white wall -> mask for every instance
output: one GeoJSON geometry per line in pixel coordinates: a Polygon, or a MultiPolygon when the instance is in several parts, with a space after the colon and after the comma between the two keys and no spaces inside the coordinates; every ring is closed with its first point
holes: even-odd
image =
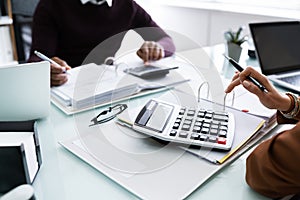
{"type": "MultiPolygon", "coordinates": [[[[175,37],[176,39],[180,35],[187,37],[201,46],[205,46],[212,45],[224,42],[223,33],[230,28],[234,29],[238,29],[239,26],[245,26],[246,28],[245,34],[250,35],[248,27],[248,23],[253,22],[288,20],[292,19],[278,17],[248,14],[234,12],[213,10],[197,8],[179,7],[180,6],[160,5],[158,2],[154,3],[148,0],[138,0],[137,2],[145,9],[160,26],[166,30],[171,32],[170,34],[178,33],[175,37]]],[[[178,39],[175,40],[178,51],[190,48],[194,46],[178,39]]]]}

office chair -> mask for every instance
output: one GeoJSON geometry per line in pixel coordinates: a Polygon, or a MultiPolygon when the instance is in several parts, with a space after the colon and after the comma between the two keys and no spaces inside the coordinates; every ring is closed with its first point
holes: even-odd
{"type": "Polygon", "coordinates": [[[40,0],[11,0],[12,5],[13,21],[15,36],[16,44],[17,48],[18,60],[20,63],[24,62],[28,59],[31,45],[31,28],[33,19],[33,15],[36,7],[39,1],[40,0]]]}

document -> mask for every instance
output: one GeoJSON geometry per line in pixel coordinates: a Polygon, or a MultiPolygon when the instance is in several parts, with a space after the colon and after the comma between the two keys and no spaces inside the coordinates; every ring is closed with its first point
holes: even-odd
{"type": "Polygon", "coordinates": [[[188,79],[184,79],[180,76],[176,76],[176,72],[169,73],[167,76],[151,79],[142,79],[126,73],[121,69],[116,70],[115,66],[103,65],[97,65],[92,63],[68,70],[68,82],[60,86],[51,88],[51,101],[67,114],[72,114],[100,106],[134,97],[136,97],[166,90],[178,84],[189,81],[188,79]]]}
{"type": "MultiPolygon", "coordinates": [[[[226,111],[233,113],[235,118],[235,134],[232,147],[229,151],[225,151],[215,150],[211,148],[200,147],[198,148],[190,148],[182,146],[178,143],[178,147],[183,149],[202,159],[204,159],[215,164],[222,164],[230,158],[235,157],[235,155],[239,155],[243,152],[251,147],[256,142],[264,136],[268,132],[265,128],[271,129],[275,125],[275,121],[268,123],[262,118],[237,110],[238,109],[227,108],[226,111]]],[[[129,119],[129,115],[121,114],[117,117],[119,121],[116,121],[122,125],[131,128],[133,121],[139,112],[140,108],[135,108],[128,111],[133,118],[129,119]]],[[[205,99],[201,99],[201,106],[207,108],[212,108],[212,107],[216,110],[223,110],[222,106],[205,99]]]]}
{"type": "Polygon", "coordinates": [[[239,86],[235,88],[233,92],[229,93],[226,98],[226,102],[225,102],[227,107],[241,111],[249,114],[263,118],[268,123],[272,121],[276,120],[276,114],[277,110],[275,109],[270,109],[265,107],[259,100],[257,96],[251,93],[241,86],[239,86]],[[234,100],[231,99],[234,98],[234,100]]]}
{"type": "Polygon", "coordinates": [[[244,151],[248,149],[253,145],[252,142],[257,141],[265,135],[264,127],[269,127],[265,120],[259,117],[252,115],[233,109],[228,108],[230,109],[226,110],[234,114],[235,118],[235,135],[233,143],[231,150],[227,151],[216,151],[210,148],[190,148],[180,147],[191,153],[210,162],[217,164],[222,164],[230,158],[236,155],[241,155],[244,151]]]}

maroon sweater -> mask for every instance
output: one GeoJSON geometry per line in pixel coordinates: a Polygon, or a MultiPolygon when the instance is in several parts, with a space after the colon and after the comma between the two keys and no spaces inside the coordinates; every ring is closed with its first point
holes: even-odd
{"type": "Polygon", "coordinates": [[[113,0],[113,4],[111,8],[105,3],[99,6],[88,3],[83,5],[80,0],[40,0],[34,15],[31,52],[29,62],[41,60],[32,53],[37,50],[50,57],[57,56],[64,60],[72,67],[78,66],[88,62],[102,63],[106,57],[113,56],[119,48],[122,40],[125,34],[128,30],[133,29],[141,35],[145,41],[158,41],[164,47],[166,56],[170,56],[174,53],[175,49],[174,45],[168,36],[135,1],[129,0],[113,0]],[[145,27],[153,27],[149,29],[141,29],[145,27]],[[94,48],[97,46],[96,51],[94,48]]]}

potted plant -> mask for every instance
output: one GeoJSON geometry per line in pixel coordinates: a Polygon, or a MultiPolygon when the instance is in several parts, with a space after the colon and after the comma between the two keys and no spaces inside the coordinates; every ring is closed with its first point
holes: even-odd
{"type": "Polygon", "coordinates": [[[224,35],[226,42],[226,54],[233,59],[238,62],[241,54],[242,49],[241,45],[246,41],[248,40],[248,36],[244,35],[242,35],[242,33],[244,29],[243,27],[239,27],[239,28],[236,32],[232,30],[231,29],[225,32],[224,35]]]}

